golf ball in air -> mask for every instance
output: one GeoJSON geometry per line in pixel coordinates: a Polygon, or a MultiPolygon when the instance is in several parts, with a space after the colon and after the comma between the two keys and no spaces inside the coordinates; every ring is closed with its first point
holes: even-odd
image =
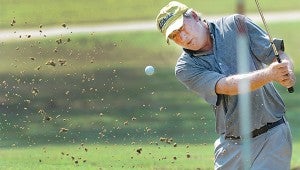
{"type": "Polygon", "coordinates": [[[155,70],[153,66],[146,66],[145,69],[145,73],[148,75],[153,75],[155,70]]]}

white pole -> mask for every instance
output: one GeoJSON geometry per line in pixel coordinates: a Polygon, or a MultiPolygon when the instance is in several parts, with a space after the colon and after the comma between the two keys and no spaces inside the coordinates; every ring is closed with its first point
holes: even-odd
{"type": "MultiPolygon", "coordinates": [[[[246,170],[250,169],[250,153],[251,155],[250,146],[251,148],[250,123],[251,118],[250,111],[250,105],[249,86],[249,81],[247,78],[246,80],[242,80],[239,84],[239,94],[238,98],[239,102],[239,112],[240,128],[242,139],[242,155],[241,153],[243,164],[244,170],[246,170]]],[[[243,32],[240,32],[237,38],[237,44],[238,66],[238,70],[239,74],[248,73],[249,71],[249,61],[248,63],[249,55],[249,50],[247,38],[246,33],[242,31],[243,32]]]]}

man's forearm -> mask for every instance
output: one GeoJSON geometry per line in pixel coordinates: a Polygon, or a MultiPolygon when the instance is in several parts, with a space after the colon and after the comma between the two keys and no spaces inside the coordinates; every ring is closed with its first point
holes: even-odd
{"type": "Polygon", "coordinates": [[[272,78],[269,76],[267,67],[264,69],[245,74],[234,75],[227,77],[225,77],[219,80],[216,86],[216,93],[218,94],[235,95],[239,94],[239,84],[243,81],[248,81],[249,83],[249,90],[252,91],[256,90],[256,89],[260,88],[266,84],[272,81],[272,78]]]}
{"type": "Polygon", "coordinates": [[[253,91],[261,87],[270,82],[275,81],[282,85],[283,86],[288,88],[293,86],[295,83],[295,76],[293,70],[293,64],[291,60],[284,52],[280,51],[279,51],[282,62],[280,63],[276,62],[276,60],[266,68],[245,74],[232,75],[232,76],[225,77],[219,80],[216,85],[216,94],[236,95],[240,93],[239,88],[239,84],[245,81],[249,82],[249,91],[253,91]]]}

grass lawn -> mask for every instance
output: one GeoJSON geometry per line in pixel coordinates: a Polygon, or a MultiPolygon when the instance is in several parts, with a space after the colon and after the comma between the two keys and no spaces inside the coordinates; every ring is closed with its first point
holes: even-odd
{"type": "MultiPolygon", "coordinates": [[[[88,144],[56,145],[35,146],[33,147],[19,148],[1,149],[0,154],[2,157],[0,160],[0,169],[15,170],[29,170],[34,169],[39,170],[46,169],[50,170],[59,169],[83,169],[87,170],[91,169],[197,169],[206,170],[213,169],[213,145],[177,144],[175,148],[173,144],[167,144],[159,141],[152,144],[142,145],[137,144],[127,145],[92,145],[88,144]]],[[[294,156],[292,162],[292,169],[300,166],[300,158],[298,153],[300,152],[300,146],[299,142],[294,144],[294,156]]]]}
{"type": "MultiPolygon", "coordinates": [[[[135,0],[124,0],[120,1],[114,0],[103,0],[99,1],[95,0],[82,1],[78,0],[74,0],[71,2],[68,0],[44,0],[40,1],[34,0],[19,1],[5,0],[0,0],[0,29],[7,28],[11,28],[12,21],[15,20],[14,27],[20,28],[21,27],[33,27],[38,29],[41,24],[45,27],[53,25],[59,26],[63,23],[67,23],[68,25],[81,24],[95,24],[111,22],[118,22],[142,20],[154,20],[160,8],[169,2],[168,0],[149,0],[145,1],[135,0]]],[[[184,3],[196,10],[197,10],[205,15],[229,13],[232,13],[236,11],[236,0],[228,0],[200,1],[186,0],[184,3]]],[[[264,11],[276,11],[299,10],[300,1],[296,0],[290,0],[287,2],[280,0],[265,0],[260,2],[264,11]]],[[[245,1],[246,9],[247,12],[257,12],[256,6],[254,1],[245,1]]]]}
{"type": "Polygon", "coordinates": [[[1,155],[6,155],[0,161],[0,169],[22,169],[26,170],[33,169],[111,169],[195,169],[199,168],[204,169],[212,169],[213,165],[212,145],[205,146],[195,145],[178,145],[177,147],[159,142],[157,144],[141,145],[136,144],[132,145],[87,145],[83,144],[62,146],[47,146],[24,148],[14,148],[2,150],[0,152],[1,155]]]}

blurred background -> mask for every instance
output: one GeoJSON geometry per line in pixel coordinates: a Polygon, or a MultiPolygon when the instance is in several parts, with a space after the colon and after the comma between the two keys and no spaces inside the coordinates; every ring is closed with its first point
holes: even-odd
{"type": "MultiPolygon", "coordinates": [[[[16,159],[8,154],[13,151],[17,153],[20,149],[43,148],[50,146],[56,147],[73,145],[78,146],[84,144],[100,147],[109,145],[118,146],[131,146],[135,149],[139,146],[170,144],[174,147],[178,144],[187,145],[194,145],[208,149],[209,160],[211,165],[196,165],[200,168],[205,167],[209,169],[213,167],[213,143],[216,138],[214,119],[214,114],[210,106],[195,94],[187,90],[174,76],[174,67],[177,59],[181,53],[181,49],[172,44],[168,46],[163,37],[155,28],[155,18],[161,7],[170,2],[165,0],[158,1],[154,0],[141,1],[135,0],[91,0],[85,1],[51,0],[0,0],[0,150],[0,155],[8,159],[1,160],[2,168],[13,168],[15,163],[7,158],[16,159]],[[148,64],[155,67],[156,71],[154,75],[148,76],[144,73],[144,69],[148,64]]],[[[277,20],[268,23],[272,36],[285,39],[286,51],[295,62],[295,69],[298,80],[300,69],[296,66],[300,65],[299,32],[300,20],[289,20],[288,14],[298,14],[300,10],[300,1],[296,0],[285,1],[273,0],[263,0],[260,5],[268,17],[274,13],[277,20]]],[[[204,18],[213,18],[238,12],[255,17],[259,17],[254,1],[230,0],[225,1],[221,0],[199,1],[186,0],[182,2],[202,13],[204,18]]],[[[276,85],[287,105],[287,117],[292,128],[294,148],[292,167],[300,166],[300,123],[299,91],[295,85],[295,93],[289,94],[286,89],[276,85]]],[[[171,162],[176,160],[173,156],[165,168],[174,166],[171,162]]],[[[158,167],[150,161],[149,165],[142,165],[142,167],[158,167]]],[[[181,164],[177,164],[175,168],[189,167],[181,164]]],[[[118,168],[126,168],[126,162],[118,168]]],[[[115,163],[109,162],[108,168],[115,163]]],[[[262,21],[255,22],[262,26],[262,21]]],[[[40,149],[31,153],[39,153],[40,149]]]]}

